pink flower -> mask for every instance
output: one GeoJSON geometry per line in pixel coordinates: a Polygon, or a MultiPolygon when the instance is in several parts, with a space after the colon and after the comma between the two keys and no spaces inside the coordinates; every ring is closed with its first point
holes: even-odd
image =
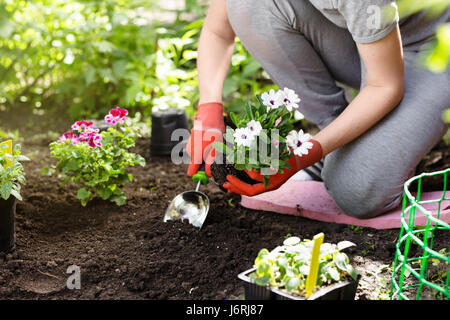
{"type": "Polygon", "coordinates": [[[65,141],[70,140],[77,137],[75,133],[70,131],[69,132],[65,132],[58,140],[57,142],[67,142],[65,141]]]}
{"type": "Polygon", "coordinates": [[[81,142],[81,141],[75,134],[71,139],[72,144],[75,145],[81,142]]]}
{"type": "Polygon", "coordinates": [[[85,128],[91,128],[93,125],[93,121],[80,120],[82,121],[80,121],[75,122],[72,126],[72,130],[77,131],[81,130],[85,128]]]}
{"type": "Polygon", "coordinates": [[[275,125],[276,128],[281,122],[282,120],[282,117],[280,117],[276,120],[275,125]]]}
{"type": "Polygon", "coordinates": [[[271,142],[275,147],[278,147],[280,143],[280,141],[275,139],[272,139],[271,142]]]}
{"type": "Polygon", "coordinates": [[[102,141],[101,143],[102,137],[103,136],[96,134],[94,134],[90,139],[88,142],[89,146],[91,146],[92,148],[101,147],[102,145],[102,141]]]}
{"type": "Polygon", "coordinates": [[[109,114],[105,116],[105,120],[106,122],[114,125],[118,123],[122,123],[124,119],[126,119],[128,112],[126,109],[122,109],[119,107],[114,108],[116,109],[111,109],[109,112],[109,114]]]}
{"type": "Polygon", "coordinates": [[[93,136],[97,135],[97,134],[99,131],[99,129],[87,128],[86,130],[80,133],[80,140],[84,142],[88,142],[93,136]]]}

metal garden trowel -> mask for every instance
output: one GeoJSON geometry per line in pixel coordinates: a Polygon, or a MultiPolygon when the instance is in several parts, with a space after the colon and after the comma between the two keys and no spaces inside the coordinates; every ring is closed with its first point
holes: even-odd
{"type": "Polygon", "coordinates": [[[205,164],[203,163],[197,173],[193,175],[192,180],[197,183],[195,190],[187,191],[180,194],[175,197],[170,204],[165,213],[163,222],[170,220],[182,220],[187,219],[190,224],[201,229],[202,226],[208,214],[210,204],[207,196],[203,193],[199,191],[200,184],[206,185],[209,181],[204,170],[205,170],[205,164]]]}

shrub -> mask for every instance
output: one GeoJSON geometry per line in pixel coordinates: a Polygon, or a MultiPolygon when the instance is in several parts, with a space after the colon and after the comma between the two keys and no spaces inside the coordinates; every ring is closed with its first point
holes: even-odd
{"type": "Polygon", "coordinates": [[[133,153],[128,150],[135,146],[135,140],[139,135],[132,126],[127,125],[127,110],[117,108],[112,110],[104,119],[113,126],[100,133],[99,129],[95,129],[92,122],[84,121],[77,121],[72,126],[72,131],[65,132],[58,141],[50,143],[51,157],[58,159],[58,163],[49,169],[49,174],[56,172],[64,179],[63,184],[70,182],[80,186],[76,196],[84,207],[96,194],[104,200],[109,200],[121,206],[126,203],[126,195],[120,187],[133,180],[133,176],[125,171],[126,167],[138,165],[145,166],[145,160],[142,156],[133,153]]]}

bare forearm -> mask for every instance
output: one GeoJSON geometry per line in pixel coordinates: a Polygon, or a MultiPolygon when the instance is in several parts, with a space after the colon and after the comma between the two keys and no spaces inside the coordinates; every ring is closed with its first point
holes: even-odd
{"type": "Polygon", "coordinates": [[[403,95],[403,88],[401,85],[380,87],[367,85],[338,117],[331,123],[317,134],[314,138],[321,143],[324,154],[325,155],[350,142],[357,138],[371,128],[398,105],[403,95]]]}
{"type": "Polygon", "coordinates": [[[223,85],[228,72],[233,51],[234,45],[234,38],[225,39],[213,32],[207,29],[203,29],[199,42],[198,53],[198,60],[197,64],[199,87],[200,99],[199,103],[212,102],[221,102],[223,85]]]}
{"type": "Polygon", "coordinates": [[[227,9],[225,0],[212,0],[202,29],[199,41],[197,66],[199,86],[200,99],[199,103],[214,102],[222,102],[222,91],[224,82],[228,72],[234,47],[235,34],[228,20],[227,9]]]}

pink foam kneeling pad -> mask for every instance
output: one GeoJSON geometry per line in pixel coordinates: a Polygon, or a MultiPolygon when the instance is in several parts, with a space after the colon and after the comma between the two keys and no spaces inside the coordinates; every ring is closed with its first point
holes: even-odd
{"type": "MultiPolygon", "coordinates": [[[[375,229],[388,229],[401,227],[401,217],[402,209],[401,205],[397,208],[389,212],[377,217],[369,219],[359,219],[346,215],[337,205],[333,199],[327,192],[324,186],[323,182],[309,181],[289,180],[279,189],[251,197],[242,196],[241,205],[250,209],[268,211],[299,216],[320,221],[374,228],[375,229]]],[[[439,220],[450,223],[450,201],[444,200],[441,204],[441,209],[439,220]]],[[[425,192],[421,194],[420,201],[441,199],[442,195],[441,191],[435,192],[425,192]]],[[[415,219],[415,225],[426,225],[427,221],[427,217],[418,210],[416,210],[415,219]]],[[[424,204],[424,208],[436,216],[438,212],[438,203],[424,204]]],[[[446,192],[446,198],[450,198],[450,192],[446,192]]]]}

